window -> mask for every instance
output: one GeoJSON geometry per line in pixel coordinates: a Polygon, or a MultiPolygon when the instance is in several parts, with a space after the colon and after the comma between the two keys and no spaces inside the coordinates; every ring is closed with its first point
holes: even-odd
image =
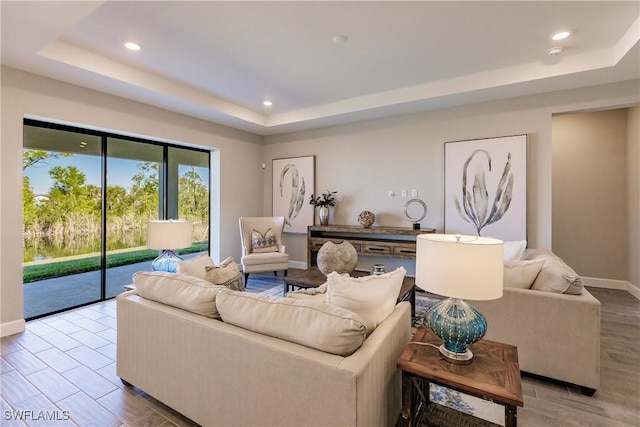
{"type": "Polygon", "coordinates": [[[194,254],[209,252],[209,183],[210,153],[205,151],[25,119],[23,163],[23,229],[24,241],[23,266],[25,318],[30,319],[113,297],[123,291],[123,286],[131,282],[131,276],[135,271],[151,269],[151,261],[158,255],[158,251],[146,249],[146,224],[151,219],[185,219],[194,222],[193,245],[178,252],[181,256],[190,257],[194,254]]]}

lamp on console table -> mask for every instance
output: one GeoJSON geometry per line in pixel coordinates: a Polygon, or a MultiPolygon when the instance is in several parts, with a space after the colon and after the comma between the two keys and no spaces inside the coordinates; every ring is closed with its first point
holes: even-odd
{"type": "Polygon", "coordinates": [[[192,242],[193,223],[181,220],[155,220],[148,222],[147,235],[147,247],[151,249],[163,250],[163,253],[152,262],[152,269],[155,271],[163,271],[175,273],[177,270],[177,261],[182,260],[173,250],[191,246],[192,242]]]}
{"type": "Polygon", "coordinates": [[[436,234],[422,234],[417,236],[416,261],[416,285],[427,292],[449,297],[431,306],[426,315],[426,322],[434,333],[445,342],[439,349],[442,357],[452,363],[461,364],[472,363],[473,353],[466,347],[480,340],[485,334],[487,327],[486,319],[477,309],[462,299],[489,300],[502,298],[503,290],[503,241],[486,237],[436,234]]]}

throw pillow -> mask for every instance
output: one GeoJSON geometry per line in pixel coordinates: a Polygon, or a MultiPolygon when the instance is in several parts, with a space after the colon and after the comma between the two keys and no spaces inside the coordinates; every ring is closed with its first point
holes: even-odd
{"type": "Polygon", "coordinates": [[[511,287],[523,289],[529,289],[532,285],[539,273],[544,263],[544,260],[521,260],[517,261],[511,260],[504,260],[504,287],[511,287]]]}
{"type": "Polygon", "coordinates": [[[214,266],[214,263],[210,256],[203,254],[190,260],[184,261],[178,261],[177,266],[176,273],[200,278],[206,280],[205,273],[205,266],[214,266]]]}
{"type": "Polygon", "coordinates": [[[519,260],[523,259],[527,244],[527,241],[504,241],[504,260],[519,260]]]}
{"type": "Polygon", "coordinates": [[[224,322],[256,332],[302,345],[322,351],[343,356],[349,356],[363,344],[367,332],[364,321],[356,314],[344,309],[315,301],[293,299],[232,291],[225,289],[218,294],[216,301],[217,307],[224,322]]]}
{"type": "Polygon", "coordinates": [[[205,279],[215,285],[221,285],[236,291],[244,291],[245,289],[239,269],[232,257],[228,257],[218,266],[204,266],[205,274],[205,279]]]}
{"type": "Polygon", "coordinates": [[[269,228],[263,233],[255,229],[252,230],[251,247],[251,252],[257,253],[278,252],[278,248],[275,234],[271,228],[269,228]]]}
{"type": "Polygon", "coordinates": [[[213,318],[220,318],[215,301],[219,292],[226,287],[213,285],[209,282],[196,277],[174,273],[141,271],[133,274],[133,281],[137,292],[142,297],[198,314],[213,318]]]}
{"type": "Polygon", "coordinates": [[[577,295],[581,295],[584,288],[584,285],[581,277],[560,258],[554,255],[545,257],[543,266],[532,286],[531,289],[536,290],[577,295]]]}
{"type": "Polygon", "coordinates": [[[327,276],[326,302],[356,313],[364,319],[369,335],[385,319],[393,312],[406,272],[403,266],[393,271],[380,275],[374,275],[355,278],[333,272],[327,276]]]}

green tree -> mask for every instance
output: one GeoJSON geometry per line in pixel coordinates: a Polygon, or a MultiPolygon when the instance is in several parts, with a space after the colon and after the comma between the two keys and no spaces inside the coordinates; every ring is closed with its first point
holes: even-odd
{"type": "Polygon", "coordinates": [[[209,207],[208,188],[203,184],[201,176],[196,172],[193,166],[190,171],[187,172],[179,178],[179,187],[178,191],[179,203],[179,217],[189,220],[202,222],[206,221],[208,217],[209,207]]]}
{"type": "Polygon", "coordinates": [[[158,218],[159,201],[158,193],[159,185],[158,174],[159,164],[154,162],[141,162],[137,164],[138,172],[133,176],[130,194],[130,204],[128,209],[135,213],[137,226],[140,227],[147,224],[147,220],[158,218]]]}
{"type": "Polygon", "coordinates": [[[39,163],[47,164],[46,160],[58,158],[63,157],[69,157],[73,155],[72,153],[52,152],[42,150],[38,150],[26,149],[23,153],[23,172],[28,168],[34,166],[39,163]]]}
{"type": "Polygon", "coordinates": [[[49,198],[41,212],[41,216],[49,229],[55,228],[55,233],[74,234],[80,234],[99,229],[100,219],[100,189],[95,186],[86,184],[86,176],[75,166],[55,166],[48,172],[53,181],[48,193],[49,198]]]}
{"type": "Polygon", "coordinates": [[[31,186],[29,177],[23,175],[23,232],[35,234],[35,227],[38,217],[38,208],[34,193],[31,186]]]}
{"type": "MultiPolygon", "coordinates": [[[[28,176],[23,176],[23,231],[25,234],[36,235],[43,232],[40,226],[41,207],[35,198],[35,195],[28,176]]],[[[23,173],[29,168],[48,164],[46,160],[64,157],[69,157],[73,155],[72,153],[53,152],[43,150],[25,149],[23,152],[23,173]]]]}

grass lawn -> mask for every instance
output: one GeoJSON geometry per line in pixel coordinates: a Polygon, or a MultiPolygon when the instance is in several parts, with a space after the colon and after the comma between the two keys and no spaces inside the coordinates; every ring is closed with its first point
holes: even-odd
{"type": "MultiPolygon", "coordinates": [[[[39,280],[70,275],[92,271],[99,270],[101,265],[101,256],[93,256],[76,259],[68,259],[58,262],[51,262],[40,264],[34,264],[23,267],[23,282],[26,283],[39,280]]],[[[139,250],[109,254],[107,258],[107,268],[153,260],[158,256],[159,252],[156,250],[145,249],[139,250]]],[[[185,254],[204,251],[208,250],[208,242],[202,243],[194,243],[191,247],[180,250],[177,254],[185,254]]]]}

